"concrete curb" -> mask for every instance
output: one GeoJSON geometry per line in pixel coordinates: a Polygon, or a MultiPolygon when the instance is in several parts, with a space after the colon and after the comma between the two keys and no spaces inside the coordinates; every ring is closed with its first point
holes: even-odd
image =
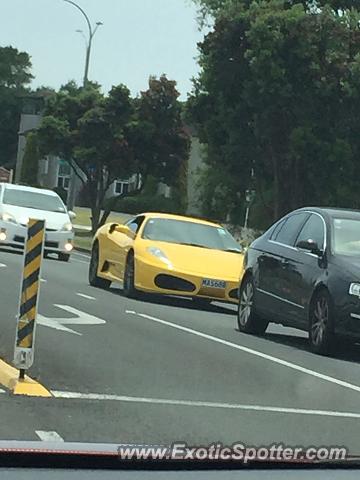
{"type": "Polygon", "coordinates": [[[19,380],[19,371],[4,361],[0,359],[0,384],[4,386],[11,391],[16,395],[22,395],[44,397],[52,397],[52,394],[42,385],[36,381],[26,375],[24,380],[19,380]]]}

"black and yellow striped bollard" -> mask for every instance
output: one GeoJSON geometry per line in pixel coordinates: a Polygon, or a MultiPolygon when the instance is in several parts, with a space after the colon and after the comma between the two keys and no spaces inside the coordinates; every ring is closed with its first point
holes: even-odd
{"type": "Polygon", "coordinates": [[[27,234],[27,238],[24,253],[24,260],[23,273],[20,293],[19,310],[18,314],[14,355],[14,366],[20,370],[20,379],[24,379],[25,370],[32,366],[34,358],[34,348],[37,308],[38,304],[41,274],[41,267],[43,256],[45,236],[45,220],[29,219],[27,234]]]}

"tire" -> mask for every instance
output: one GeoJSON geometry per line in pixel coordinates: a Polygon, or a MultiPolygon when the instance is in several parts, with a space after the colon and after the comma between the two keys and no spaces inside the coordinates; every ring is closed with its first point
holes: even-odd
{"type": "Polygon", "coordinates": [[[332,300],[328,291],[324,289],[315,293],[315,294],[311,302],[309,314],[309,343],[311,351],[319,354],[326,355],[332,352],[334,348],[333,318],[334,314],[334,310],[332,300]]]}
{"type": "Polygon", "coordinates": [[[101,278],[97,275],[98,271],[99,263],[99,247],[98,243],[95,243],[92,249],[90,262],[89,267],[89,284],[92,286],[105,289],[110,287],[111,281],[101,278]]]}
{"type": "Polygon", "coordinates": [[[66,262],[68,262],[70,259],[70,254],[60,253],[59,252],[58,257],[59,261],[66,262]]]}
{"type": "Polygon", "coordinates": [[[242,282],[240,290],[237,319],[239,330],[244,333],[257,334],[264,334],[269,322],[259,317],[254,310],[254,296],[255,290],[253,280],[251,276],[248,274],[242,282]]]}
{"type": "Polygon", "coordinates": [[[127,258],[124,276],[123,287],[123,292],[125,297],[132,298],[138,298],[138,292],[135,287],[135,264],[134,257],[133,253],[130,253],[127,258]]]}

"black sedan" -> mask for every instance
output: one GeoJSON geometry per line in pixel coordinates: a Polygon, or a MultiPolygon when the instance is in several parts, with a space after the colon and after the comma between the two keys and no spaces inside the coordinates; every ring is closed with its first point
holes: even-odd
{"type": "Polygon", "coordinates": [[[245,272],[241,282],[239,295],[238,324],[240,331],[248,333],[263,334],[270,321],[308,331],[310,347],[315,352],[323,354],[330,353],[336,337],[346,337],[352,340],[360,340],[360,211],[316,207],[300,209],[292,212],[281,219],[252,243],[244,258],[244,266],[245,272]]]}

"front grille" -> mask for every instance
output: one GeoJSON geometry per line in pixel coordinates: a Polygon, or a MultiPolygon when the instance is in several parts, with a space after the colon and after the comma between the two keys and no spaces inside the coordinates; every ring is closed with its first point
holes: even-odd
{"type": "Polygon", "coordinates": [[[25,238],[23,236],[15,235],[13,241],[19,243],[25,243],[25,238]]]}
{"type": "Polygon", "coordinates": [[[59,243],[58,242],[50,241],[46,241],[45,243],[45,247],[53,248],[57,248],[59,247],[59,243]]]}
{"type": "Polygon", "coordinates": [[[234,299],[238,299],[239,297],[239,292],[237,288],[233,289],[229,292],[229,297],[234,299]]]}
{"type": "Polygon", "coordinates": [[[197,288],[194,284],[188,281],[181,278],[170,275],[164,274],[158,274],[155,279],[155,285],[160,288],[165,289],[176,291],[192,292],[197,288]]]}

